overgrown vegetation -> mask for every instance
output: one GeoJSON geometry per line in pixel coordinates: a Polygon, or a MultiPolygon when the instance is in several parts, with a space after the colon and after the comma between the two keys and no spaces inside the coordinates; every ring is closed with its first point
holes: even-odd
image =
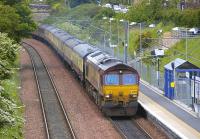
{"type": "Polygon", "coordinates": [[[4,33],[0,33],[0,138],[22,138],[22,128],[23,124],[22,113],[23,109],[20,107],[21,105],[18,94],[19,79],[17,70],[19,66],[19,61],[15,59],[17,59],[17,52],[19,48],[19,45],[15,43],[15,41],[9,38],[8,39],[8,35],[4,33]]]}
{"type": "Polygon", "coordinates": [[[32,21],[31,16],[31,12],[26,1],[27,0],[0,0],[0,32],[4,32],[8,34],[8,36],[18,42],[23,38],[27,37],[31,34],[29,33],[33,31],[36,29],[36,24],[32,21]]]}
{"type": "Polygon", "coordinates": [[[19,67],[18,51],[20,47],[17,43],[21,41],[24,38],[30,36],[30,33],[36,29],[36,25],[31,18],[31,12],[28,6],[28,0],[0,0],[0,58],[0,138],[8,139],[15,138],[19,139],[23,137],[22,133],[23,121],[23,108],[21,102],[19,98],[19,91],[18,93],[19,85],[19,75],[18,71],[19,67]]]}
{"type": "Polygon", "coordinates": [[[176,0],[170,0],[167,6],[164,6],[163,1],[159,0],[151,0],[151,2],[150,4],[146,4],[149,2],[146,0],[144,0],[139,3],[130,8],[130,9],[127,15],[123,14],[120,14],[120,17],[124,17],[130,21],[140,22],[155,23],[163,22],[164,23],[173,22],[176,26],[195,27],[200,27],[200,9],[186,9],[182,11],[182,10],[175,8],[177,7],[177,3],[176,0]]]}
{"type": "MultiPolygon", "coordinates": [[[[161,61],[161,67],[163,67],[163,66],[176,58],[179,58],[186,59],[186,44],[185,39],[182,39],[180,42],[176,43],[173,47],[166,51],[166,57],[162,58],[161,61]]],[[[198,66],[199,68],[200,66],[200,53],[199,55],[200,49],[199,45],[200,43],[200,38],[196,39],[188,39],[187,44],[187,58],[188,58],[187,60],[192,63],[198,66]]]]}

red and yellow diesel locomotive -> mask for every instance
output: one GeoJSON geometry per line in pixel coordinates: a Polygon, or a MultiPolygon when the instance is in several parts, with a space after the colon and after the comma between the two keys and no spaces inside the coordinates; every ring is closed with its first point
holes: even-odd
{"type": "Polygon", "coordinates": [[[92,97],[101,110],[108,116],[130,116],[135,115],[137,110],[138,104],[137,100],[139,91],[139,75],[137,71],[133,68],[128,65],[104,52],[97,48],[78,39],[62,30],[52,26],[48,25],[43,25],[32,35],[37,39],[44,41],[53,47],[53,48],[60,56],[63,59],[67,62],[76,73],[77,75],[84,84],[88,92],[92,97]]]}

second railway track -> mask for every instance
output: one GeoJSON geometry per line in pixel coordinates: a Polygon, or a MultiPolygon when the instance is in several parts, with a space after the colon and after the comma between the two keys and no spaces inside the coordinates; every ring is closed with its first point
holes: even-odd
{"type": "Polygon", "coordinates": [[[121,118],[117,117],[115,118],[111,118],[110,120],[115,127],[119,132],[122,137],[122,138],[127,139],[151,139],[151,136],[135,122],[130,118],[121,118]]]}
{"type": "Polygon", "coordinates": [[[47,136],[48,139],[75,139],[76,137],[72,127],[70,121],[64,108],[56,88],[51,77],[45,64],[42,60],[42,59],[36,50],[28,44],[24,42],[22,44],[29,54],[30,55],[34,71],[35,77],[37,83],[39,95],[41,103],[46,130],[47,136]]]}

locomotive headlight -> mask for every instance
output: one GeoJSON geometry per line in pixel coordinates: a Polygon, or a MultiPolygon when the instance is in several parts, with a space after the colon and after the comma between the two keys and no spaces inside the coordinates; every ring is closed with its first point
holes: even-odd
{"type": "Polygon", "coordinates": [[[133,98],[137,97],[137,95],[134,91],[130,91],[132,92],[128,95],[133,98]]]}
{"type": "Polygon", "coordinates": [[[112,94],[107,94],[106,93],[105,98],[110,99],[108,98],[112,98],[112,94]]]}
{"type": "Polygon", "coordinates": [[[109,98],[110,97],[108,93],[106,96],[105,94],[105,98],[109,98]]]}

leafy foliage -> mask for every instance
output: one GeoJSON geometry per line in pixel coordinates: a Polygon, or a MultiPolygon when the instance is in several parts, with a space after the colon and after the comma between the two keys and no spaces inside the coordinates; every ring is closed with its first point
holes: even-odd
{"type": "Polygon", "coordinates": [[[95,1],[97,0],[66,0],[68,1],[64,0],[56,0],[58,1],[52,0],[47,0],[47,4],[50,4],[54,10],[56,7],[64,8],[65,7],[66,9],[66,6],[73,8],[82,4],[93,3],[97,2],[95,1]]]}
{"type": "Polygon", "coordinates": [[[115,16],[115,13],[112,9],[108,8],[103,8],[100,10],[99,11],[97,15],[96,14],[94,18],[95,20],[100,19],[100,20],[104,17],[111,17],[115,16]]]}
{"type": "Polygon", "coordinates": [[[10,74],[10,70],[9,67],[13,67],[12,66],[15,60],[16,56],[17,48],[19,48],[19,46],[13,42],[15,41],[10,39],[9,39],[7,35],[8,34],[0,33],[0,72],[1,70],[0,75],[0,80],[8,78],[10,74]]]}
{"type": "Polygon", "coordinates": [[[17,94],[17,87],[18,85],[15,78],[13,78],[13,75],[16,75],[16,71],[15,71],[11,68],[14,68],[16,64],[15,61],[16,61],[17,51],[19,47],[19,45],[15,43],[16,42],[12,39],[8,38],[8,35],[4,33],[0,33],[0,136],[6,138],[21,138],[22,134],[21,129],[22,129],[23,121],[21,113],[22,113],[20,107],[17,107],[22,104],[20,104],[16,94],[17,94]]]}
{"type": "Polygon", "coordinates": [[[172,22],[177,26],[196,27],[200,27],[200,9],[188,9],[181,11],[181,10],[176,8],[178,1],[174,0],[170,0],[168,6],[166,7],[164,6],[163,1],[159,0],[151,0],[151,3],[149,4],[148,5],[146,0],[143,0],[142,2],[130,8],[130,9],[126,17],[125,18],[131,20],[129,21],[142,22],[150,22],[148,23],[157,22],[165,22],[163,23],[172,22]]]}
{"type": "Polygon", "coordinates": [[[72,8],[82,4],[89,3],[94,3],[96,1],[94,0],[72,0],[70,3],[70,5],[72,8]]]}
{"type": "Polygon", "coordinates": [[[10,5],[11,6],[16,4],[22,2],[22,0],[0,0],[1,1],[6,5],[10,5]]]}
{"type": "Polygon", "coordinates": [[[31,18],[31,12],[26,2],[22,0],[1,0],[0,7],[0,15],[3,15],[1,16],[0,17],[0,32],[4,32],[9,34],[7,35],[12,38],[18,42],[22,39],[21,38],[27,37],[31,34],[29,33],[33,31],[36,29],[36,25],[31,18]]]}
{"type": "MultiPolygon", "coordinates": [[[[185,46],[186,44],[185,39],[182,39],[182,40],[178,42],[172,47],[166,51],[166,53],[167,57],[162,58],[161,61],[161,67],[165,66],[164,65],[177,58],[180,58],[185,59],[186,57],[186,46],[185,46]]],[[[200,54],[199,56],[200,49],[199,45],[200,41],[200,38],[195,38],[197,39],[188,39],[188,50],[187,48],[188,52],[188,58],[187,60],[197,66],[200,67],[200,54]]]]}
{"type": "Polygon", "coordinates": [[[101,7],[98,6],[94,4],[83,4],[81,5],[76,7],[70,10],[70,12],[66,12],[56,13],[52,15],[45,20],[44,19],[43,23],[52,24],[52,23],[65,22],[67,20],[92,20],[90,19],[96,16],[99,12],[101,8],[101,7]]]}

